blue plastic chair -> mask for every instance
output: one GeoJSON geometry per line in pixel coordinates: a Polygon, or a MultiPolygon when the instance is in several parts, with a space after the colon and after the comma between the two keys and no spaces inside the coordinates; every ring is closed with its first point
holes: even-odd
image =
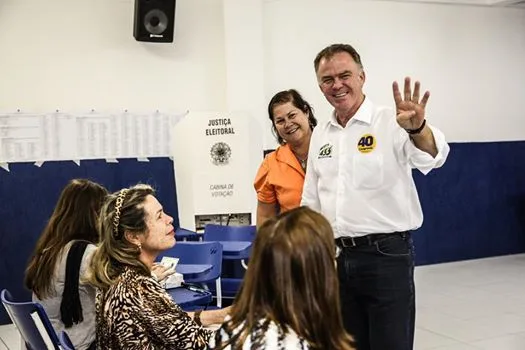
{"type": "Polygon", "coordinates": [[[175,237],[177,241],[199,241],[200,237],[200,236],[197,232],[186,229],[180,227],[176,229],[175,233],[175,237]]]}
{"type": "Polygon", "coordinates": [[[15,302],[8,290],[4,289],[0,295],[1,300],[11,319],[16,326],[22,337],[26,345],[27,349],[34,350],[48,349],[48,345],[57,350],[60,350],[60,343],[57,335],[43,307],[39,303],[29,302],[15,302]],[[41,323],[42,327],[42,333],[37,326],[37,323],[41,323]],[[35,315],[37,321],[33,319],[35,315]]]}
{"type": "Polygon", "coordinates": [[[65,331],[62,331],[59,335],[59,340],[63,350],[75,350],[75,348],[71,340],[68,335],[65,331]]]}
{"type": "Polygon", "coordinates": [[[244,241],[253,242],[255,238],[256,232],[256,226],[228,226],[212,224],[208,224],[205,226],[204,237],[204,241],[244,241]]]}
{"type": "MultiPolygon", "coordinates": [[[[215,284],[217,303],[217,307],[221,307],[222,300],[221,287],[222,251],[222,245],[217,242],[189,242],[177,242],[174,247],[163,252],[159,257],[160,260],[163,256],[175,257],[179,258],[179,263],[184,264],[201,264],[212,265],[212,269],[204,274],[202,274],[196,278],[189,279],[185,279],[185,283],[194,283],[201,284],[205,289],[209,289],[209,284],[215,284]]],[[[206,295],[205,290],[197,292],[186,289],[179,289],[170,293],[176,303],[184,309],[188,309],[193,305],[200,304],[201,306],[206,295]],[[187,292],[182,291],[187,290],[187,292]]],[[[211,302],[211,291],[207,299],[211,302]]]]}
{"type": "MultiPolygon", "coordinates": [[[[205,226],[204,237],[204,241],[242,241],[253,242],[256,235],[256,226],[228,226],[212,224],[208,224],[205,226]]],[[[244,271],[247,267],[245,261],[241,259],[241,264],[243,268],[235,268],[239,265],[231,267],[233,273],[233,277],[222,277],[222,293],[223,297],[231,299],[235,297],[244,277],[244,271]]],[[[222,270],[228,270],[228,265],[222,270]]],[[[228,264],[231,262],[226,262],[224,263],[228,264]]]]}

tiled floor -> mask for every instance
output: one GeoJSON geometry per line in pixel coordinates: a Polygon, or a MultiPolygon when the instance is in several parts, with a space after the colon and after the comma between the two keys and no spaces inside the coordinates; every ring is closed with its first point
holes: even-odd
{"type": "MultiPolygon", "coordinates": [[[[433,349],[438,350],[478,350],[482,349],[499,350],[525,350],[525,254],[421,267],[416,268],[417,300],[417,324],[415,350],[433,349]]],[[[12,325],[0,326],[0,350],[13,349],[20,349],[18,333],[12,325]]]]}
{"type": "Polygon", "coordinates": [[[436,349],[443,350],[466,349],[517,350],[525,350],[525,254],[421,267],[416,269],[417,313],[416,350],[436,349]]]}
{"type": "Polygon", "coordinates": [[[21,349],[20,342],[20,337],[18,332],[15,327],[11,324],[7,325],[0,326],[0,350],[14,349],[18,350],[21,349]]]}

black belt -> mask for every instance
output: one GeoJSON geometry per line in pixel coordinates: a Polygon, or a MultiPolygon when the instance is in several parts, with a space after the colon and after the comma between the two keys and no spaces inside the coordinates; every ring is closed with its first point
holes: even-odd
{"type": "Polygon", "coordinates": [[[363,236],[357,237],[350,237],[348,236],[344,237],[340,237],[335,240],[336,245],[342,248],[350,248],[360,246],[368,245],[372,245],[381,240],[387,238],[391,237],[395,235],[405,238],[410,234],[407,230],[403,232],[399,232],[379,234],[371,234],[363,236]]]}

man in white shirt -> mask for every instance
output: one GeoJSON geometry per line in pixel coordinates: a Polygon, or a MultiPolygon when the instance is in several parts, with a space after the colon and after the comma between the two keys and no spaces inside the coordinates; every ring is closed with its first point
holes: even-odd
{"type": "Polygon", "coordinates": [[[425,107],[430,95],[428,91],[420,97],[420,84],[416,81],[413,93],[410,78],[405,78],[403,94],[395,81],[393,87],[396,109],[375,106],[362,90],[365,80],[365,75],[359,54],[351,45],[336,44],[323,49],[316,57],[314,63],[319,86],[325,97],[335,110],[329,121],[315,128],[311,140],[302,203],[324,214],[332,224],[340,253],[337,260],[340,285],[342,312],[346,328],[356,339],[358,350],[408,350],[413,348],[415,315],[414,266],[413,246],[410,231],[420,227],[424,219],[412,175],[412,167],[425,174],[444,163],[449,151],[444,135],[425,120],[425,107]]]}

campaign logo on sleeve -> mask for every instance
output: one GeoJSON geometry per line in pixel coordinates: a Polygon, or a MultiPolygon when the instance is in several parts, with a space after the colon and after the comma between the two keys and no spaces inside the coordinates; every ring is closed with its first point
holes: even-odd
{"type": "Polygon", "coordinates": [[[369,134],[362,135],[357,144],[357,148],[359,152],[364,153],[368,153],[374,150],[376,146],[376,140],[374,136],[370,134],[369,134]]]}

